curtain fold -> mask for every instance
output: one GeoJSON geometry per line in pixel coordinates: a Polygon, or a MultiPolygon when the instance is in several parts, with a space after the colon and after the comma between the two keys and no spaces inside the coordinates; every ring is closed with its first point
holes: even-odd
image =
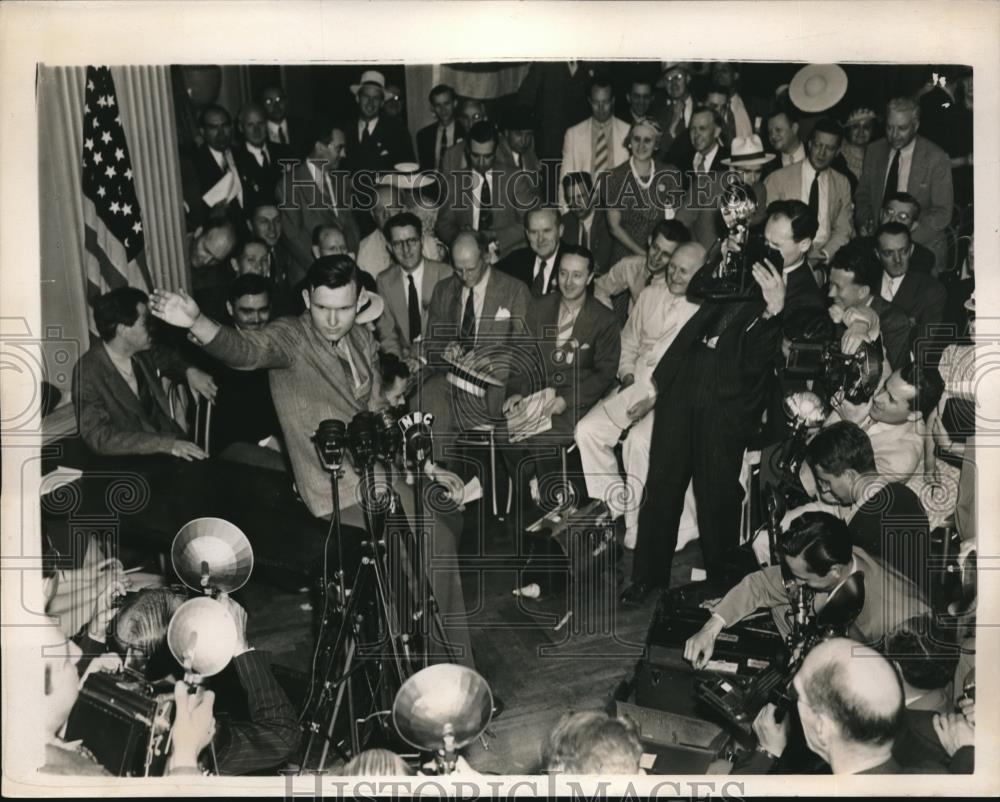
{"type": "MultiPolygon", "coordinates": [[[[59,336],[76,341],[80,354],[89,347],[89,311],[86,300],[81,153],[86,67],[39,66],[37,84],[41,260],[41,306],[43,327],[49,337],[59,336]]],[[[185,254],[184,221],[177,140],[169,66],[134,66],[111,68],[132,160],[146,239],[146,257],[155,286],[172,288],[188,286],[185,254]]],[[[65,395],[70,388],[68,371],[47,378],[65,395]]]]}

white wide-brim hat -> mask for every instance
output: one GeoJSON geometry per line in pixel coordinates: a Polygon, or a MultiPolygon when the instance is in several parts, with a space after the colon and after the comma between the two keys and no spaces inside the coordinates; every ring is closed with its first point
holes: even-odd
{"type": "Polygon", "coordinates": [[[847,73],[837,64],[810,64],[799,70],[793,78],[789,86],[789,98],[798,109],[807,113],[816,113],[828,110],[841,100],[846,93],[848,85],[847,73]]]}
{"type": "Polygon", "coordinates": [[[394,164],[392,172],[384,174],[379,180],[379,186],[395,186],[401,189],[420,189],[434,184],[433,179],[425,173],[421,173],[419,164],[410,162],[394,164]]]}

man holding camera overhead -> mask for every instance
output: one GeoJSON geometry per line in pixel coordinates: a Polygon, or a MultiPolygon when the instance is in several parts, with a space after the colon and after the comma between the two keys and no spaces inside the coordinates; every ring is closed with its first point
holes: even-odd
{"type": "MultiPolygon", "coordinates": [[[[376,341],[366,326],[357,325],[359,284],[358,267],[348,255],[317,258],[307,272],[303,294],[306,309],[300,316],[277,319],[259,331],[239,331],[219,324],[202,314],[196,302],[182,290],[175,293],[157,290],[150,301],[153,314],[168,323],[188,330],[209,355],[230,367],[243,370],[270,369],[269,383],[299,493],[312,515],[328,519],[334,511],[329,477],[318,457],[311,436],[321,421],[333,419],[349,423],[360,412],[384,409],[376,341]]],[[[457,569],[431,571],[430,579],[443,617],[464,618],[465,608],[457,569]]],[[[347,460],[339,484],[342,524],[365,527],[360,477],[347,460]]],[[[460,528],[460,516],[437,511],[433,528],[434,557],[453,567],[460,528]]],[[[465,623],[445,628],[451,643],[460,648],[461,662],[472,667],[471,644],[465,623]]],[[[447,484],[453,500],[461,505],[462,485],[455,476],[437,469],[434,478],[447,484]]],[[[400,477],[394,484],[408,514],[413,515],[412,493],[400,477]]]]}
{"type": "MultiPolygon", "coordinates": [[[[680,331],[653,372],[653,381],[658,391],[651,442],[650,463],[646,483],[649,493],[640,512],[636,552],[633,567],[633,582],[622,595],[623,605],[642,605],[653,589],[668,587],[680,518],[688,485],[692,480],[696,499],[699,532],[705,567],[710,579],[724,578],[724,556],[738,545],[741,513],[740,473],[744,451],[757,431],[774,375],[775,355],[779,352],[781,332],[778,318],[785,306],[786,284],[776,255],[748,267],[762,295],[724,302],[708,299],[680,331]]],[[[688,292],[694,298],[711,280],[711,267],[705,266],[692,280],[688,292]]]]}

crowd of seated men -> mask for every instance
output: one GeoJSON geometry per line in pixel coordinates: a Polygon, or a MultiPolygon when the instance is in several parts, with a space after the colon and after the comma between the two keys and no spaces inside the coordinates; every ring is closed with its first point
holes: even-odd
{"type": "MultiPolygon", "coordinates": [[[[328,481],[309,438],[318,421],[393,407],[434,413],[436,443],[430,476],[446,483],[461,503],[459,434],[489,430],[512,477],[520,520],[549,512],[567,499],[543,487],[578,450],[583,491],[614,521],[633,566],[620,603],[637,608],[671,584],[674,553],[696,539],[708,579],[729,589],[704,630],[688,644],[691,663],[704,664],[720,631],[759,607],[787,606],[786,574],[827,595],[854,571],[864,570],[871,594],[851,636],[882,652],[859,684],[841,642],[811,652],[795,681],[809,748],[838,772],[910,770],[894,744],[912,694],[923,689],[921,670],[885,651],[888,643],[924,643],[900,634],[909,619],[943,613],[930,563],[933,535],[946,522],[957,534],[963,556],[975,548],[973,434],[956,423],[955,404],[971,399],[972,256],[947,237],[953,222],[952,163],[944,148],[921,135],[923,121],[943,114],[933,97],[892,97],[881,110],[857,109],[846,119],[803,119],[786,94],[741,84],[737,65],[664,62],[663,74],[632,80],[616,118],[615,88],[592,63],[532,65],[512,112],[490,121],[484,104],[441,84],[429,93],[436,122],[416,133],[419,175],[410,136],[397,116],[387,114],[384,76],[368,69],[354,89],[358,107],[333,118],[294,119],[278,87],[239,110],[237,133],[228,110],[212,105],[200,113],[201,145],[184,159],[191,292],[114,289],[92,304],[100,340],[77,365],[79,430],[95,454],[168,454],[181,459],[267,459],[317,518],[332,515],[328,481]],[[749,470],[788,441],[782,401],[802,391],[814,393],[827,416],[808,431],[794,495],[773,554],[755,548],[756,565],[736,571],[753,527],[749,470]],[[748,267],[753,291],[738,301],[718,301],[699,291],[721,260],[741,257],[716,204],[728,175],[758,200],[750,231],[765,247],[748,267]],[[793,344],[811,339],[850,357],[870,347],[881,359],[873,390],[860,400],[819,379],[788,378],[783,367],[793,344]],[[684,177],[670,200],[637,191],[638,204],[619,206],[603,192],[618,181],[645,188],[652,174],[684,177]],[[214,420],[206,443],[171,399],[184,384],[214,420]],[[546,183],[541,162],[562,157],[563,171],[546,183]],[[748,109],[762,99],[764,126],[751,126],[748,109]],[[710,186],[711,204],[697,204],[693,187],[710,186]],[[372,176],[365,204],[355,177],[372,176]]],[[[633,742],[625,723],[571,721],[552,765],[611,771],[609,760],[579,757],[580,740],[633,742]]],[[[929,737],[951,757],[970,742],[971,709],[942,707],[929,737]]],[[[259,768],[239,761],[238,728],[215,731],[221,770],[259,768]]],[[[785,746],[782,727],[765,716],[756,726],[763,750],[776,760],[785,746]]],[[[357,476],[341,481],[342,508],[357,506],[357,476]]],[[[266,760],[295,747],[287,733],[266,760]]]]}

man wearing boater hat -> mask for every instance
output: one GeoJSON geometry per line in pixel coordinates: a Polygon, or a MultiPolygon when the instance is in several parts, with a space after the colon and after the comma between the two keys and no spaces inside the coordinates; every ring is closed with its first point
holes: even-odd
{"type": "Polygon", "coordinates": [[[720,160],[722,164],[737,174],[742,182],[753,192],[757,205],[757,210],[749,221],[752,228],[765,220],[768,199],[762,180],[764,166],[776,159],[775,154],[764,152],[760,137],[755,134],[746,137],[735,137],[731,145],[731,156],[720,160]]]}
{"type": "Polygon", "coordinates": [[[348,165],[352,171],[367,170],[382,172],[391,170],[393,165],[400,162],[411,162],[415,160],[408,131],[398,120],[381,114],[384,102],[386,81],[382,73],[375,70],[367,70],[361,76],[360,83],[352,86],[351,90],[357,100],[359,112],[356,122],[347,130],[347,153],[348,165]]]}

